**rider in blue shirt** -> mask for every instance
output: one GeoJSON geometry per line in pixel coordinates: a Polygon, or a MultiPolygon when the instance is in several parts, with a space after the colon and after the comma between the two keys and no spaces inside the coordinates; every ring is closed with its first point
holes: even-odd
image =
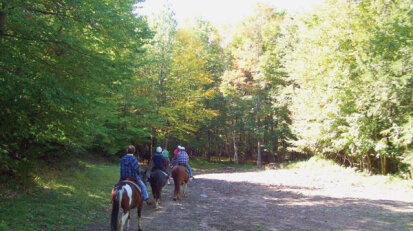
{"type": "Polygon", "coordinates": [[[169,175],[165,167],[165,159],[161,152],[162,152],[162,148],[161,147],[157,147],[156,152],[153,156],[152,159],[152,163],[153,165],[151,171],[160,170],[164,172],[165,174],[169,175]]]}
{"type": "Polygon", "coordinates": [[[194,178],[193,176],[191,166],[190,168],[188,161],[189,163],[189,157],[185,150],[185,147],[180,146],[180,151],[177,155],[177,164],[185,165],[187,167],[190,179],[191,182],[194,178]]]}
{"type": "Polygon", "coordinates": [[[132,154],[134,154],[136,149],[133,145],[129,145],[127,149],[127,154],[122,157],[120,163],[120,181],[124,180],[128,178],[136,179],[136,183],[138,183],[140,187],[142,192],[143,198],[149,206],[152,203],[150,202],[148,194],[146,190],[146,187],[139,176],[139,166],[137,158],[132,154]]]}

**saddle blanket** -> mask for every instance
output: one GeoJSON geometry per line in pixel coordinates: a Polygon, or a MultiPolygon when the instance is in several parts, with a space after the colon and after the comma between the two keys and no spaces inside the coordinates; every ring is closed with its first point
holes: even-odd
{"type": "Polygon", "coordinates": [[[141,187],[140,189],[139,185],[132,181],[128,180],[123,180],[119,183],[125,182],[123,183],[129,183],[135,186],[140,193],[141,191],[141,187]]]}

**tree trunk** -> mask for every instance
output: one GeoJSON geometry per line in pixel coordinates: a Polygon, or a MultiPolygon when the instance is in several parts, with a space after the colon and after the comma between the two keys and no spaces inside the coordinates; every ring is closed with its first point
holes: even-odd
{"type": "Polygon", "coordinates": [[[3,5],[1,10],[0,13],[0,48],[2,44],[2,38],[5,31],[6,17],[6,13],[2,11],[7,7],[7,3],[3,3],[2,5],[3,5]]]}
{"type": "Polygon", "coordinates": [[[257,65],[256,69],[256,73],[257,89],[258,90],[257,95],[257,118],[258,116],[257,123],[258,135],[257,140],[257,144],[258,148],[257,153],[257,167],[260,168],[262,167],[262,163],[261,144],[261,138],[262,140],[261,133],[261,123],[260,118],[261,96],[259,76],[259,70],[258,68],[260,55],[261,47],[261,42],[260,29],[259,27],[260,25],[257,21],[257,61],[256,65],[257,65]]]}
{"type": "Polygon", "coordinates": [[[382,155],[380,156],[381,164],[381,171],[383,175],[387,174],[387,168],[386,164],[387,166],[386,156],[382,155]]]}
{"type": "Polygon", "coordinates": [[[234,122],[234,121],[231,115],[231,111],[230,106],[228,101],[227,108],[228,106],[228,111],[231,117],[231,134],[233,143],[234,151],[234,163],[239,164],[238,154],[238,150],[237,148],[235,134],[234,129],[235,131],[234,122]]]}
{"type": "Polygon", "coordinates": [[[368,170],[370,175],[372,175],[372,168],[371,164],[370,153],[367,153],[367,164],[368,170]]]}
{"type": "Polygon", "coordinates": [[[208,146],[207,161],[209,162],[211,158],[211,136],[209,128],[208,129],[208,146]]]}
{"type": "Polygon", "coordinates": [[[150,151],[151,157],[153,153],[152,154],[153,146],[153,139],[154,141],[152,134],[150,137],[150,151]]]}
{"type": "MultiPolygon", "coordinates": [[[[258,146],[257,149],[258,147],[257,152],[257,167],[260,168],[262,167],[262,160],[261,145],[261,138],[260,134],[258,134],[257,145],[258,146]]],[[[258,123],[259,125],[260,121],[258,118],[258,123]]]]}
{"type": "Polygon", "coordinates": [[[165,142],[164,149],[167,149],[168,143],[168,138],[166,138],[165,142]]]}
{"type": "Polygon", "coordinates": [[[235,137],[234,131],[233,128],[231,132],[232,136],[233,143],[234,149],[234,163],[239,164],[238,153],[236,142],[235,137]]]}

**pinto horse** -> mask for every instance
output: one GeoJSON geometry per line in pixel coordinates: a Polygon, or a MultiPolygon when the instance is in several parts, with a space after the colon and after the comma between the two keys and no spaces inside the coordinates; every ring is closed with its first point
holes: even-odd
{"type": "Polygon", "coordinates": [[[175,186],[174,190],[174,194],[173,199],[174,200],[180,199],[180,188],[182,184],[183,192],[183,196],[186,197],[186,190],[189,179],[189,174],[187,168],[183,165],[178,165],[172,168],[172,177],[174,181],[174,186],[175,186]]]}
{"type": "Polygon", "coordinates": [[[142,193],[140,187],[136,184],[134,179],[128,179],[121,181],[112,189],[111,198],[113,202],[112,206],[111,225],[111,230],[114,231],[122,230],[127,220],[126,229],[127,230],[129,229],[130,215],[130,211],[135,208],[137,208],[138,224],[138,231],[142,231],[140,223],[141,217],[141,213],[143,205],[143,198],[142,193]],[[121,216],[119,216],[120,212],[120,208],[122,208],[123,212],[121,216]]]}
{"type": "Polygon", "coordinates": [[[150,173],[150,175],[148,178],[148,172],[147,174],[148,168],[144,173],[144,178],[147,178],[147,180],[150,184],[151,186],[152,194],[155,200],[155,205],[156,209],[160,208],[158,207],[160,203],[161,199],[162,188],[164,187],[167,181],[167,179],[165,173],[160,170],[156,170],[150,173]]]}

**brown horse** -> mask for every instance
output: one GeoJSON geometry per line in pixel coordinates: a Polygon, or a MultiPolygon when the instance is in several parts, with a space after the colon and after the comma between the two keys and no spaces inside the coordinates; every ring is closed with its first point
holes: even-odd
{"type": "Polygon", "coordinates": [[[161,196],[162,192],[162,188],[166,185],[167,180],[166,175],[163,171],[159,170],[155,170],[155,171],[149,173],[149,171],[145,169],[144,176],[144,182],[148,181],[150,183],[152,191],[152,194],[155,200],[155,208],[158,209],[161,201],[162,200],[161,196]]]}
{"type": "MultiPolygon", "coordinates": [[[[150,172],[148,168],[144,170],[143,175],[143,182],[149,182],[151,186],[152,192],[153,197],[154,195],[155,204],[155,208],[158,209],[161,201],[162,201],[161,195],[162,193],[162,189],[165,185],[168,180],[165,175],[161,170],[157,170],[153,172],[151,170],[150,172]]],[[[169,158],[165,157],[164,158],[165,168],[168,172],[169,166],[169,158]]]]}
{"type": "Polygon", "coordinates": [[[168,157],[164,157],[165,163],[165,169],[169,170],[167,169],[170,167],[169,158],[168,157]]]}
{"type": "Polygon", "coordinates": [[[187,184],[189,180],[189,174],[187,168],[183,165],[178,165],[172,168],[172,177],[174,181],[175,188],[174,189],[174,195],[173,200],[181,199],[180,198],[180,188],[182,184],[183,190],[183,196],[186,197],[186,192],[187,184]]]}
{"type": "Polygon", "coordinates": [[[138,230],[142,231],[140,224],[141,214],[142,209],[143,205],[143,199],[142,195],[141,190],[138,185],[134,181],[134,179],[128,179],[120,182],[116,184],[111,194],[111,198],[113,202],[112,208],[111,223],[111,230],[114,231],[122,230],[127,220],[126,229],[127,230],[129,229],[130,211],[131,210],[137,207],[138,225],[138,230]],[[120,208],[122,208],[123,212],[121,216],[119,216],[120,208]]]}

